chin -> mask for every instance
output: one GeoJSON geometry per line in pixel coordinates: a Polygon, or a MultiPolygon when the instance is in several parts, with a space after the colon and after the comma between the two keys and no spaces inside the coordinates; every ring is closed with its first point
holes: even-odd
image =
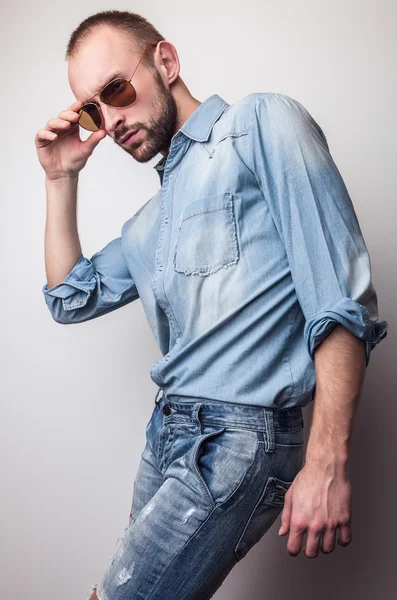
{"type": "Polygon", "coordinates": [[[149,161],[152,158],[151,155],[144,151],[144,149],[140,150],[142,149],[138,148],[129,148],[127,151],[137,162],[141,163],[145,163],[149,161]]]}
{"type": "Polygon", "coordinates": [[[158,155],[159,151],[155,148],[149,145],[144,145],[146,143],[142,142],[135,147],[132,146],[125,150],[139,163],[146,163],[148,162],[158,155]]]}

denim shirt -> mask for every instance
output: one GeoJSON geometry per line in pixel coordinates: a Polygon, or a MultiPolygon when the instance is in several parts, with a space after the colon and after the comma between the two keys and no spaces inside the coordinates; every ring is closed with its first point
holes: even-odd
{"type": "Polygon", "coordinates": [[[371,281],[370,259],[348,191],[330,153],[324,132],[301,103],[283,93],[252,93],[231,106],[217,94],[211,95],[194,111],[172,138],[169,153],[155,165],[162,188],[122,225],[121,234],[89,259],[82,255],[62,282],[49,289],[47,283],[42,290],[54,321],[63,324],[81,323],[105,314],[139,298],[162,355],[149,371],[152,379],[170,397],[208,399],[277,408],[307,405],[314,397],[315,379],[314,351],[338,323],[365,342],[366,366],[372,349],[387,335],[388,322],[378,320],[377,294],[371,281]]]}

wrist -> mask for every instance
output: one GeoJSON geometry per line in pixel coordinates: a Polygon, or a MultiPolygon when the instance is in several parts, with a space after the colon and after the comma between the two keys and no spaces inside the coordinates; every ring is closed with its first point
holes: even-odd
{"type": "Polygon", "coordinates": [[[79,174],[75,174],[66,175],[58,176],[50,176],[46,174],[45,181],[50,185],[55,185],[59,184],[61,185],[65,183],[73,182],[77,182],[78,178],[79,178],[79,174]]]}
{"type": "Polygon", "coordinates": [[[348,450],[347,446],[335,448],[334,446],[323,445],[316,447],[308,445],[305,458],[305,464],[325,467],[332,464],[335,468],[346,469],[348,462],[348,450]]]}

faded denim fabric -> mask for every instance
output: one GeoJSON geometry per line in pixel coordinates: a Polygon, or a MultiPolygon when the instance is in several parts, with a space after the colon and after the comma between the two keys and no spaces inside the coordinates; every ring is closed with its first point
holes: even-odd
{"type": "Polygon", "coordinates": [[[285,497],[303,462],[304,446],[302,411],[300,407],[278,410],[227,402],[171,402],[163,392],[153,411],[146,428],[146,441],[133,486],[133,495],[128,522],[99,584],[93,586],[100,600],[209,600],[234,566],[245,557],[276,521],[285,503],[285,497]]]}
{"type": "Polygon", "coordinates": [[[51,288],[43,287],[46,303],[57,323],[70,324],[96,318],[139,298],[162,355],[150,370],[151,379],[173,399],[211,399],[272,408],[302,407],[313,399],[315,384],[314,350],[338,323],[366,342],[366,365],[372,349],[387,335],[388,322],[379,320],[376,293],[371,280],[370,259],[348,191],[334,162],[321,127],[298,101],[279,93],[252,93],[231,106],[215,93],[206,99],[173,136],[169,154],[156,164],[162,188],[122,226],[121,234],[89,259],[82,255],[63,282],[51,288]]]}

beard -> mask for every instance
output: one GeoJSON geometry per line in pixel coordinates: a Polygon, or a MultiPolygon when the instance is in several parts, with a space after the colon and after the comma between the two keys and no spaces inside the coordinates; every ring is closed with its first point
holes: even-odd
{"type": "Polygon", "coordinates": [[[147,124],[141,125],[137,124],[143,132],[138,135],[143,138],[133,142],[126,146],[120,146],[137,161],[144,164],[153,158],[160,152],[167,154],[170,146],[172,137],[176,132],[178,112],[176,103],[174,98],[170,92],[166,87],[156,68],[153,76],[155,85],[157,92],[152,103],[152,111],[147,124]]]}

